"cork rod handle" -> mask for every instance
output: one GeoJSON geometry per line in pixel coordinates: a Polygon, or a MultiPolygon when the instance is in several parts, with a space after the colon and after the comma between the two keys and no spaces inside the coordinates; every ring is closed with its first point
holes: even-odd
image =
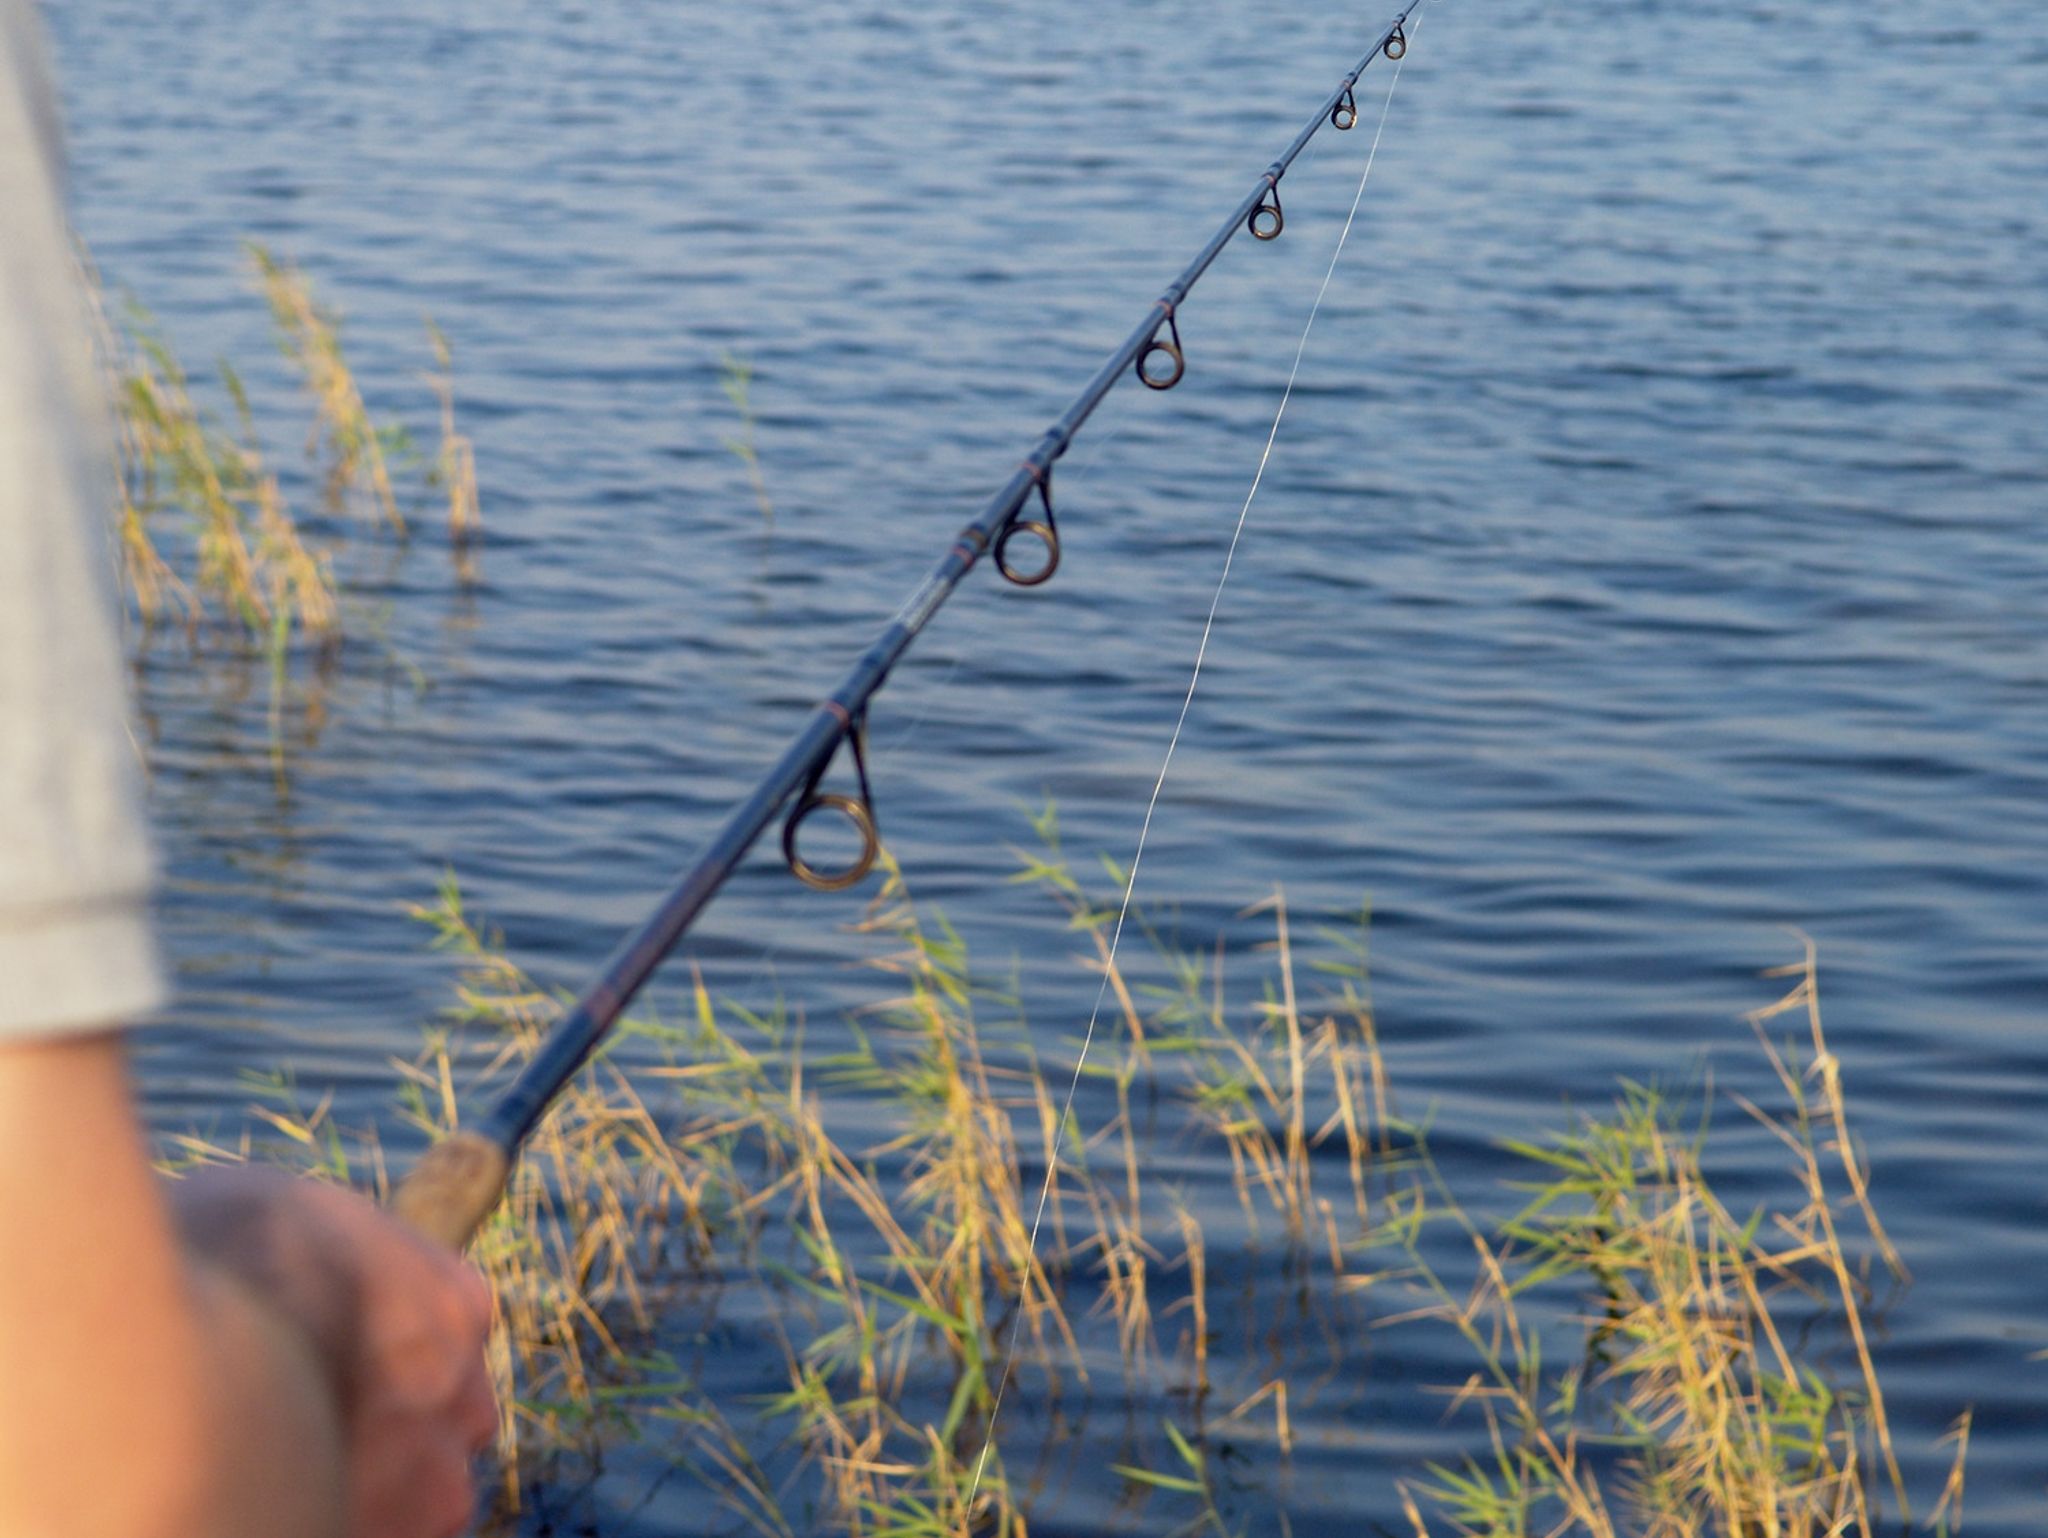
{"type": "Polygon", "coordinates": [[[390,1203],[396,1215],[427,1237],[460,1252],[502,1197],[509,1167],[508,1155],[496,1142],[475,1133],[456,1132],[435,1145],[403,1179],[390,1203]]]}

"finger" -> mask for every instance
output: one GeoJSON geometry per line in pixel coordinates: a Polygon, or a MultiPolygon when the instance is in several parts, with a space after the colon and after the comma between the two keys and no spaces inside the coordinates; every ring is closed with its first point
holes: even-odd
{"type": "Polygon", "coordinates": [[[385,1283],[395,1289],[401,1285],[416,1304],[423,1305],[433,1328],[468,1354],[480,1350],[490,1330],[494,1312],[494,1297],[487,1281],[477,1270],[461,1260],[426,1246],[425,1240],[414,1258],[418,1263],[401,1278],[396,1267],[385,1283]]]}
{"type": "Polygon", "coordinates": [[[450,1422],[467,1447],[474,1452],[481,1452],[492,1444],[499,1430],[499,1408],[491,1379],[479,1360],[475,1371],[466,1379],[457,1402],[450,1413],[450,1422]]]}
{"type": "Polygon", "coordinates": [[[459,1538],[468,1531],[475,1513],[477,1492],[473,1463],[465,1449],[457,1461],[442,1465],[433,1484],[436,1493],[430,1494],[426,1510],[438,1516],[439,1526],[428,1528],[431,1538],[459,1538]]]}
{"type": "Polygon", "coordinates": [[[364,1277],[364,1337],[370,1377],[388,1395],[409,1406],[444,1407],[456,1399],[466,1376],[476,1370],[490,1325],[489,1292],[475,1272],[450,1258],[416,1247],[408,1235],[364,1277]]]}
{"type": "Polygon", "coordinates": [[[452,1538],[467,1528],[475,1508],[476,1486],[470,1454],[444,1426],[423,1418],[395,1416],[386,1421],[384,1433],[357,1450],[349,1538],[452,1538]]]}
{"type": "Polygon", "coordinates": [[[458,1263],[453,1283],[465,1311],[470,1331],[479,1342],[488,1335],[495,1316],[496,1298],[490,1282],[480,1270],[466,1263],[458,1263]]]}
{"type": "Polygon", "coordinates": [[[442,1314],[442,1325],[450,1334],[481,1340],[490,1327],[494,1312],[494,1293],[480,1270],[403,1225],[393,1224],[390,1238],[407,1249],[412,1264],[406,1267],[442,1314]]]}

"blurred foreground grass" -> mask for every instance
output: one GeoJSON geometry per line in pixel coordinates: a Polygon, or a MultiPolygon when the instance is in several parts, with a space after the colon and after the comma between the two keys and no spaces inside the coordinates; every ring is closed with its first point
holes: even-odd
{"type": "Polygon", "coordinates": [[[280,785],[286,775],[286,704],[297,700],[311,739],[323,721],[325,688],[348,637],[376,626],[351,596],[347,564],[388,540],[405,549],[410,531],[394,466],[419,469],[419,491],[445,495],[459,581],[475,578],[473,542],[481,523],[473,452],[455,424],[451,351],[431,319],[425,323],[438,370],[426,376],[440,404],[440,447],[432,462],[423,464],[405,427],[373,418],[346,357],[339,313],[321,301],[302,270],[253,243],[247,248],[252,280],[270,311],[279,346],[303,384],[310,408],[305,454],[319,493],[310,505],[295,505],[285,490],[296,478],[279,472],[265,453],[242,374],[225,359],[215,367],[221,408],[208,402],[152,315],[133,297],[110,307],[89,267],[99,358],[114,408],[118,456],[116,523],[122,586],[134,617],[133,650],[142,655],[165,633],[182,635],[191,653],[260,663],[269,676],[268,748],[280,785]]]}

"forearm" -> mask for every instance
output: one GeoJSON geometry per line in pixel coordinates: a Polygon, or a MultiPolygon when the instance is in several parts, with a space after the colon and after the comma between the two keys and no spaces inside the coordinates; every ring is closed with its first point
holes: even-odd
{"type": "MultiPolygon", "coordinates": [[[[0,1373],[0,1513],[0,1532],[15,1538],[334,1538],[345,1532],[340,1428],[331,1392],[308,1341],[233,1278],[196,1262],[189,1271],[182,1307],[148,1296],[128,1300],[122,1325],[95,1320],[106,1347],[90,1362],[61,1320],[42,1312],[52,1352],[13,1351],[0,1373]],[[141,1350],[114,1361],[119,1340],[146,1319],[155,1321],[141,1350]],[[52,1370],[65,1375],[48,1398],[21,1392],[38,1378],[53,1382],[52,1370]],[[27,1361],[68,1351],[73,1360],[27,1361]]],[[[13,1302],[0,1287],[0,1309],[13,1302]]]]}
{"type": "Polygon", "coordinates": [[[131,1107],[118,1037],[110,1035],[0,1050],[0,1534],[18,1538],[327,1538],[338,1532],[340,1457],[330,1392],[306,1342],[240,1283],[188,1254],[179,1241],[131,1107]]]}

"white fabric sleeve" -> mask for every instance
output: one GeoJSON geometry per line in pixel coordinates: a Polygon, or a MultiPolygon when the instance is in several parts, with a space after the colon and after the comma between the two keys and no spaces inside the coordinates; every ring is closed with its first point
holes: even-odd
{"type": "Polygon", "coordinates": [[[0,1046],[37,1037],[128,1023],[161,1003],[163,988],[147,912],[153,867],[141,799],[138,751],[129,733],[113,588],[111,441],[61,205],[57,126],[36,20],[26,0],[0,0],[0,1046]]]}

